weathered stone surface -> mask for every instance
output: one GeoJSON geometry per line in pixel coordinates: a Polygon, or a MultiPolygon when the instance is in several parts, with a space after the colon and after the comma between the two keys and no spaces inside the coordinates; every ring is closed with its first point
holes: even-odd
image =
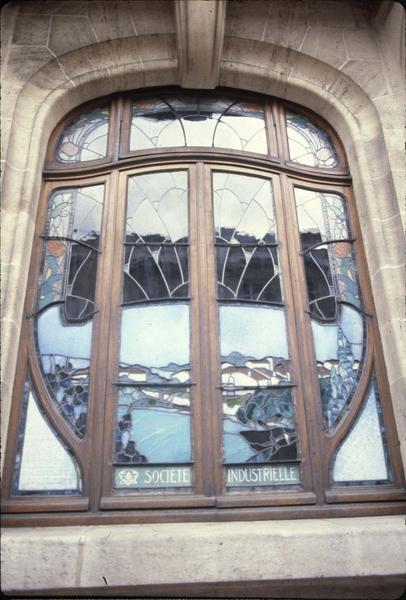
{"type": "Polygon", "coordinates": [[[131,2],[130,7],[133,17],[134,24],[137,35],[175,33],[175,27],[172,3],[165,0],[139,0],[136,2],[131,2]]]}
{"type": "Polygon", "coordinates": [[[58,56],[75,49],[95,43],[97,40],[93,31],[87,18],[76,16],[64,16],[60,15],[53,18],[52,26],[50,34],[48,47],[58,56]]]}
{"type": "Polygon", "coordinates": [[[312,27],[307,31],[301,51],[327,63],[334,66],[339,67],[346,61],[347,55],[344,43],[343,34],[342,30],[337,28],[322,28],[312,27]]]}
{"type": "Polygon", "coordinates": [[[287,2],[283,0],[273,0],[269,5],[269,10],[267,24],[263,39],[263,41],[274,44],[295,49],[299,49],[303,41],[307,26],[307,17],[305,4],[299,0],[295,2],[287,2]]]}
{"type": "Polygon", "coordinates": [[[91,4],[88,0],[29,0],[24,0],[20,5],[19,9],[22,14],[47,14],[51,15],[55,14],[76,15],[87,15],[91,4]]]}
{"type": "Polygon", "coordinates": [[[350,60],[342,67],[342,71],[345,73],[361,87],[368,95],[372,99],[376,97],[383,96],[389,93],[388,83],[386,78],[384,66],[381,61],[361,60],[350,60]]]}
{"type": "Polygon", "coordinates": [[[362,60],[382,60],[382,56],[378,40],[374,30],[368,29],[369,30],[344,31],[344,36],[346,47],[348,52],[349,58],[362,60]]]}
{"type": "Polygon", "coordinates": [[[51,20],[49,16],[31,15],[29,19],[25,16],[20,14],[17,19],[12,39],[12,43],[18,45],[42,45],[46,46],[48,38],[48,36],[51,20]]]}
{"type": "Polygon", "coordinates": [[[266,0],[256,0],[255,5],[245,0],[234,0],[227,3],[227,14],[225,28],[225,35],[246,39],[250,39],[254,40],[263,41],[266,28],[267,28],[268,13],[270,8],[270,3],[266,0]]]}
{"type": "Polygon", "coordinates": [[[52,55],[47,48],[43,47],[15,46],[9,50],[7,63],[3,70],[3,79],[8,83],[16,85],[25,83],[30,77],[44,65],[52,60],[52,55]]]}
{"type": "Polygon", "coordinates": [[[337,27],[352,30],[357,30],[369,27],[371,14],[368,6],[369,2],[356,2],[341,0],[338,2],[335,0],[309,0],[308,5],[308,17],[310,26],[314,26],[337,27]]]}
{"type": "Polygon", "coordinates": [[[218,83],[220,64],[223,49],[226,3],[222,0],[195,0],[191,2],[184,0],[175,0],[175,14],[179,72],[182,87],[198,88],[202,89],[206,88],[211,89],[216,87],[218,83]]]}
{"type": "Polygon", "coordinates": [[[90,528],[80,527],[5,530],[2,537],[4,562],[3,571],[3,591],[31,590],[51,588],[68,589],[74,585],[104,589],[107,581],[109,586],[128,586],[195,582],[230,581],[332,577],[345,573],[346,577],[362,576],[372,572],[376,575],[401,574],[404,568],[402,547],[405,541],[405,531],[402,517],[369,518],[355,519],[308,520],[237,523],[214,523],[99,526],[90,528]],[[334,556],[334,560],[326,560],[326,556],[334,556]]]}
{"type": "Polygon", "coordinates": [[[89,20],[98,41],[101,41],[134,35],[136,32],[132,17],[131,8],[131,4],[127,2],[109,2],[107,5],[105,1],[92,1],[92,6],[89,12],[89,20]]]}

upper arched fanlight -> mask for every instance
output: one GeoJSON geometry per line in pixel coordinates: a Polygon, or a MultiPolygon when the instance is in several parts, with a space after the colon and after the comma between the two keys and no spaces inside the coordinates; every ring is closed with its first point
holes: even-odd
{"type": "MultiPolygon", "coordinates": [[[[275,148],[284,144],[269,143],[274,134],[272,125],[274,113],[271,103],[260,98],[245,98],[205,93],[181,93],[167,92],[161,94],[127,99],[120,130],[120,146],[124,154],[157,149],[183,147],[219,148],[258,154],[266,156],[278,154],[286,160],[311,168],[333,169],[341,166],[338,152],[331,136],[319,122],[290,109],[283,111],[286,127],[285,157],[281,149],[275,148]]],[[[60,134],[56,144],[55,155],[57,163],[72,164],[106,159],[109,155],[108,148],[110,109],[105,106],[89,109],[69,121],[60,134]]]]}

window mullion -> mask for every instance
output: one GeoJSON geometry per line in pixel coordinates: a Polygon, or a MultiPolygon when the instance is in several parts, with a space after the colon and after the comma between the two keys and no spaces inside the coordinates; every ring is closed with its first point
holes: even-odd
{"type": "Polygon", "coordinates": [[[213,218],[211,198],[211,172],[208,166],[199,161],[191,171],[190,192],[191,283],[192,307],[193,368],[197,382],[194,399],[195,460],[196,464],[197,487],[196,491],[210,496],[219,491],[221,484],[221,469],[213,470],[221,451],[219,443],[220,437],[218,407],[217,398],[215,397],[218,348],[217,348],[216,285],[213,229],[213,218]]]}
{"type": "Polygon", "coordinates": [[[99,505],[102,482],[102,471],[110,462],[108,443],[105,449],[106,454],[103,459],[103,429],[109,430],[112,409],[111,405],[110,380],[118,341],[117,312],[119,304],[116,297],[120,292],[121,275],[120,271],[121,259],[121,250],[120,245],[124,220],[122,214],[124,203],[119,201],[119,171],[113,171],[108,181],[105,199],[105,209],[102,228],[103,250],[100,258],[98,284],[96,291],[96,300],[99,312],[97,316],[97,324],[93,344],[93,397],[95,398],[89,430],[91,459],[91,477],[90,500],[91,510],[97,510],[99,505]]]}
{"type": "MultiPolygon", "coordinates": [[[[306,297],[306,284],[300,261],[300,255],[299,234],[293,193],[293,189],[288,178],[284,173],[280,177],[281,190],[283,201],[283,218],[279,218],[280,232],[280,238],[286,240],[286,244],[281,249],[281,263],[285,262],[284,290],[287,295],[290,329],[292,337],[292,360],[296,369],[296,375],[301,393],[298,397],[298,408],[297,421],[301,439],[302,452],[309,452],[314,489],[319,503],[324,502],[324,493],[322,477],[322,446],[320,438],[320,433],[323,429],[321,410],[318,402],[319,392],[317,376],[315,368],[316,360],[312,343],[312,331],[306,315],[307,306],[306,297]]],[[[307,474],[304,480],[311,478],[308,461],[306,459],[307,467],[307,474]]]]}

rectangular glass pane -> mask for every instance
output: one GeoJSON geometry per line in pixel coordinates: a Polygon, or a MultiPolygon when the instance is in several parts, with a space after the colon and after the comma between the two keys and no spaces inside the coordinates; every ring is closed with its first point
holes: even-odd
{"type": "Polygon", "coordinates": [[[219,98],[208,95],[194,96],[178,96],[166,95],[159,98],[151,98],[134,101],[133,106],[130,140],[130,150],[136,150],[180,146],[195,146],[220,147],[267,154],[267,145],[263,104],[255,102],[238,102],[230,98],[219,98]]]}
{"type": "Polygon", "coordinates": [[[291,395],[291,389],[233,389],[225,390],[223,394],[224,430],[224,463],[263,463],[275,461],[287,461],[297,459],[296,436],[296,429],[294,419],[294,408],[291,395]]]}

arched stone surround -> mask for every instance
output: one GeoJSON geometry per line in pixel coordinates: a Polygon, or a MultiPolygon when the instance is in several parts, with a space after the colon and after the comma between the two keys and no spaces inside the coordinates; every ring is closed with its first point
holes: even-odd
{"type": "MultiPolygon", "coordinates": [[[[348,76],[326,63],[294,50],[266,43],[234,37],[225,37],[218,85],[270,94],[307,106],[321,115],[334,126],[344,143],[350,166],[382,340],[400,440],[406,463],[406,420],[403,391],[406,380],[403,362],[405,354],[403,300],[403,280],[404,240],[396,195],[379,115],[368,95],[348,76]]],[[[15,108],[4,174],[3,195],[3,251],[4,255],[3,284],[3,378],[3,442],[6,437],[12,387],[17,359],[17,349],[36,213],[41,184],[41,172],[49,136],[58,121],[71,109],[87,101],[113,92],[164,85],[179,85],[181,79],[178,68],[174,33],[133,37],[107,41],[84,47],[54,59],[36,72],[21,90],[15,108]]]]}

